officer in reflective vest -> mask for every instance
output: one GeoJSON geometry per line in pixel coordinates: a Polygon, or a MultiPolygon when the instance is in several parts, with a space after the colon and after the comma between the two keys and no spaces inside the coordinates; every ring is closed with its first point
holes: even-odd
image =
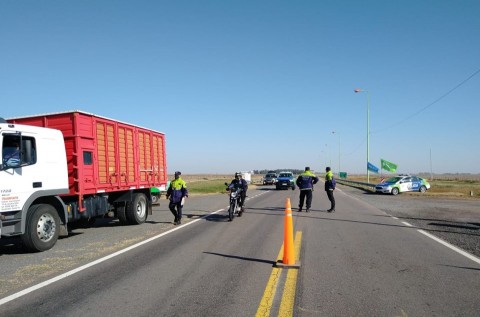
{"type": "Polygon", "coordinates": [[[310,171],[310,167],[305,167],[305,171],[299,175],[296,181],[296,184],[300,190],[300,196],[299,207],[298,212],[301,212],[304,204],[305,199],[306,197],[306,212],[310,212],[311,205],[313,194],[313,185],[319,181],[318,177],[310,171]]]}
{"type": "Polygon", "coordinates": [[[166,198],[170,199],[169,208],[175,218],[174,221],[174,225],[181,224],[182,212],[184,198],[188,196],[188,192],[186,184],[184,180],[180,176],[181,172],[177,171],[175,174],[175,179],[170,182],[170,185],[167,191],[166,198]]]}

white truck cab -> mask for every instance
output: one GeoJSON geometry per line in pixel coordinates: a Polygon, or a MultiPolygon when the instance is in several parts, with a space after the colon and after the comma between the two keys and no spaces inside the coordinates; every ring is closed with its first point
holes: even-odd
{"type": "Polygon", "coordinates": [[[8,123],[0,117],[0,237],[21,236],[27,247],[40,251],[51,247],[51,242],[55,243],[61,230],[62,224],[66,224],[65,210],[59,212],[52,205],[61,206],[60,199],[55,197],[60,194],[65,194],[69,192],[67,164],[63,136],[60,130],[8,123]]]}

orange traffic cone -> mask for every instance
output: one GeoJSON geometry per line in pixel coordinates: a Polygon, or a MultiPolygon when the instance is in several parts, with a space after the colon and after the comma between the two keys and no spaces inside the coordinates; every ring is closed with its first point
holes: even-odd
{"type": "Polygon", "coordinates": [[[284,228],[284,242],[283,259],[281,263],[277,263],[277,266],[284,267],[293,267],[298,268],[299,264],[295,260],[295,255],[293,233],[293,226],[292,213],[290,199],[287,197],[285,209],[284,228]]]}

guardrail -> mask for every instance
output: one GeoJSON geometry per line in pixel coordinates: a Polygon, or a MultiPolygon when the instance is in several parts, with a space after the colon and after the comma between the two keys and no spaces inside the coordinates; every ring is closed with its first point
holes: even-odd
{"type": "Polygon", "coordinates": [[[360,188],[367,189],[373,192],[375,192],[375,188],[376,184],[374,184],[362,182],[353,181],[344,179],[339,179],[337,178],[335,179],[337,183],[354,187],[360,188]]]}

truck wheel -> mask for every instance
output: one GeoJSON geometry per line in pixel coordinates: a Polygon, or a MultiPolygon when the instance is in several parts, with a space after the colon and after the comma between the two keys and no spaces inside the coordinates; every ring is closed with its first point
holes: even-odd
{"type": "Polygon", "coordinates": [[[154,194],[153,193],[151,197],[152,201],[152,204],[160,204],[160,200],[159,196],[158,196],[154,194]]]}
{"type": "Polygon", "coordinates": [[[128,224],[127,218],[126,215],[126,206],[124,205],[117,205],[115,208],[115,214],[118,219],[120,223],[120,224],[124,225],[128,224]]]}
{"type": "Polygon", "coordinates": [[[51,249],[58,240],[60,228],[60,219],[58,214],[54,207],[46,204],[32,205],[27,212],[25,232],[21,237],[24,244],[25,244],[26,248],[32,251],[45,251],[51,249]]]}
{"type": "Polygon", "coordinates": [[[137,193],[133,195],[133,200],[127,203],[126,214],[127,220],[129,224],[141,224],[145,222],[147,218],[147,200],[145,195],[141,193],[137,193]]]}

